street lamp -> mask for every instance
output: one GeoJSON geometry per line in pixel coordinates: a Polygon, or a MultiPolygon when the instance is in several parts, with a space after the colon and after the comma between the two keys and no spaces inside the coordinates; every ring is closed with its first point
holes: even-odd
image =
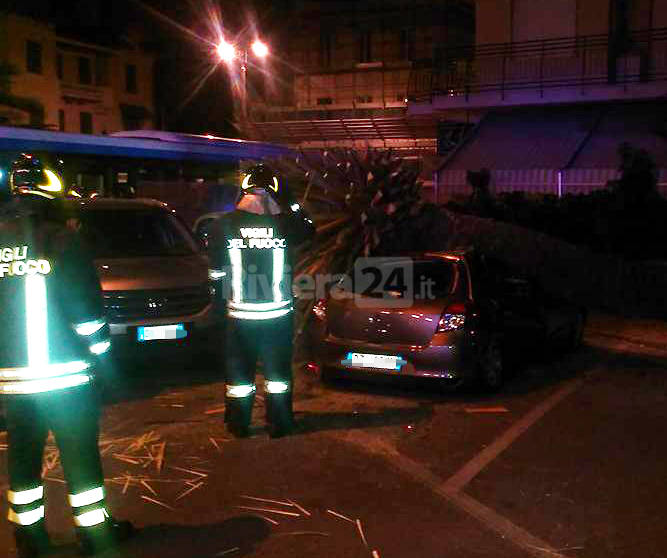
{"type": "Polygon", "coordinates": [[[251,50],[254,56],[261,60],[266,59],[270,53],[268,45],[257,38],[248,46],[247,44],[240,47],[228,42],[224,39],[221,39],[216,48],[217,55],[220,60],[230,66],[234,60],[239,59],[241,63],[240,68],[240,76],[241,82],[240,87],[241,115],[244,120],[247,118],[247,72],[249,55],[247,50],[251,50]]]}
{"type": "Polygon", "coordinates": [[[228,64],[232,62],[237,55],[235,47],[230,43],[222,39],[220,43],[217,45],[216,50],[218,56],[220,60],[228,64]]]}
{"type": "Polygon", "coordinates": [[[257,39],[252,43],[251,48],[255,56],[261,59],[263,59],[267,57],[269,53],[268,47],[265,43],[258,39],[257,39]]]}

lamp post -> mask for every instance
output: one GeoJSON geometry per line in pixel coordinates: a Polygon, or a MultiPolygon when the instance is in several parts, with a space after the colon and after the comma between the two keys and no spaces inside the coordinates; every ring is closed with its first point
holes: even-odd
{"type": "Polygon", "coordinates": [[[239,89],[240,103],[240,114],[243,121],[247,120],[247,75],[250,50],[257,59],[262,60],[266,59],[269,54],[269,49],[267,45],[259,39],[255,39],[250,45],[237,46],[222,39],[216,47],[216,52],[219,59],[231,68],[236,61],[240,61],[240,85],[239,89]]]}

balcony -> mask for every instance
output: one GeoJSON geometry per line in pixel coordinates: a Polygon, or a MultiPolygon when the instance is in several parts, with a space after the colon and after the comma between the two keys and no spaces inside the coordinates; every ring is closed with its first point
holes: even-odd
{"type": "Polygon", "coordinates": [[[600,35],[499,44],[464,46],[447,49],[444,53],[443,62],[430,68],[412,70],[408,96],[411,102],[410,112],[416,114],[435,110],[590,101],[655,98],[665,93],[667,78],[667,29],[652,29],[631,34],[622,46],[613,47],[609,35],[600,35]]]}
{"type": "Polygon", "coordinates": [[[91,85],[85,85],[68,82],[61,82],[60,87],[61,98],[68,103],[77,104],[109,104],[111,97],[111,87],[91,85]]]}

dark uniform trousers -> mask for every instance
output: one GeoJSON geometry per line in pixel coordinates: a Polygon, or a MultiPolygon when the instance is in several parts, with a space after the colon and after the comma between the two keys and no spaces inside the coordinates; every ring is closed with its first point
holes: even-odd
{"type": "MultiPolygon", "coordinates": [[[[100,408],[96,391],[89,385],[36,394],[5,396],[8,439],[8,465],[11,491],[20,495],[42,486],[42,468],[44,448],[49,431],[53,432],[60,456],[70,495],[85,495],[82,502],[72,502],[75,519],[90,511],[106,513],[102,492],[104,480],[98,446],[98,421],[100,408]],[[93,496],[96,491],[100,496],[93,496]]],[[[26,504],[10,504],[10,512],[21,514],[35,510],[44,504],[41,498],[37,498],[26,504]]]]}
{"type": "Polygon", "coordinates": [[[226,332],[226,375],[227,384],[225,420],[230,426],[245,429],[250,424],[255,392],[255,374],[258,360],[262,362],[265,381],[267,421],[270,429],[287,430],[292,427],[292,368],[293,316],[291,312],[285,316],[263,320],[245,320],[231,317],[227,319],[226,332]]]}

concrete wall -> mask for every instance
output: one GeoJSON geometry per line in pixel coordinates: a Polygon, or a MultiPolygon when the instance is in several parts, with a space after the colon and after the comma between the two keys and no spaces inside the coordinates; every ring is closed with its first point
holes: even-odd
{"type": "Polygon", "coordinates": [[[576,0],[576,36],[582,36],[595,35],[608,33],[609,27],[609,0],[576,0]]]}
{"type": "MultiPolygon", "coordinates": [[[[607,34],[610,28],[610,0],[476,0],[476,44],[501,43],[567,37],[607,34]]],[[[667,27],[667,0],[633,0],[629,2],[628,21],[630,30],[635,31],[646,29],[667,27]]]]}
{"type": "Polygon", "coordinates": [[[654,0],[654,5],[652,17],[652,23],[655,28],[667,28],[667,0],[654,0]]]}
{"type": "Polygon", "coordinates": [[[511,42],[512,38],[512,10],[513,0],[477,0],[476,5],[476,43],[481,44],[504,43],[511,42]]]}
{"type": "Polygon", "coordinates": [[[576,0],[513,0],[512,27],[512,42],[519,42],[528,41],[536,39],[550,39],[562,37],[571,37],[576,35],[576,0]]]}

